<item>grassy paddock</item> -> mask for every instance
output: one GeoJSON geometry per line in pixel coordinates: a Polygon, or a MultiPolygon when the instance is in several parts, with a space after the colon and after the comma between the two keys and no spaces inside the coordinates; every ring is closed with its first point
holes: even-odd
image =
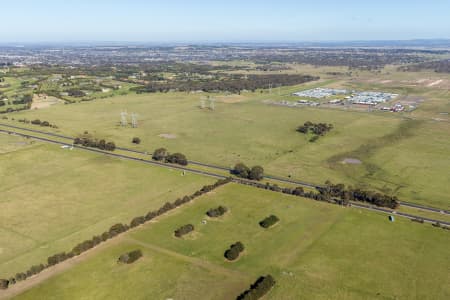
{"type": "MultiPolygon", "coordinates": [[[[120,145],[150,151],[163,146],[174,152],[182,152],[190,159],[229,167],[240,161],[253,165],[262,165],[268,173],[318,183],[329,180],[398,195],[402,200],[449,208],[450,186],[444,182],[450,166],[449,152],[450,148],[450,124],[446,122],[434,120],[430,117],[446,118],[437,111],[448,111],[448,92],[438,89],[423,87],[409,87],[401,80],[412,80],[408,74],[396,73],[389,69],[379,74],[376,82],[369,81],[374,74],[365,72],[350,78],[329,76],[320,81],[292,87],[284,87],[270,94],[266,92],[244,93],[234,102],[219,94],[215,112],[199,109],[200,99],[204,94],[175,93],[135,94],[69,105],[57,105],[51,108],[10,114],[16,118],[47,120],[60,126],[59,132],[70,135],[77,135],[87,130],[99,137],[114,141],[120,145]],[[293,108],[265,105],[263,100],[283,100],[295,91],[320,85],[361,89],[390,91],[425,99],[418,109],[409,115],[382,113],[353,112],[333,109],[293,108]],[[310,143],[307,137],[294,130],[308,120],[314,122],[334,123],[335,129],[314,143],[310,143]],[[125,109],[139,114],[139,129],[119,127],[120,112],[125,109]],[[359,165],[341,164],[344,158],[357,158],[363,163],[359,165]],[[135,135],[142,139],[141,145],[131,145],[131,140],[135,135]],[[390,84],[381,84],[388,78],[393,78],[390,84]],[[170,134],[171,139],[163,138],[161,134],[170,134]]],[[[432,76],[427,73],[418,76],[432,76]]]]}
{"type": "MultiPolygon", "coordinates": [[[[2,180],[0,187],[0,202],[2,206],[0,213],[0,273],[2,277],[14,275],[17,271],[25,271],[34,264],[45,262],[47,257],[60,251],[67,251],[80,242],[104,231],[117,222],[129,222],[132,217],[145,214],[150,210],[160,207],[163,203],[191,193],[205,184],[210,184],[215,180],[190,174],[184,176],[178,171],[146,165],[75,150],[63,150],[59,146],[37,143],[24,151],[16,151],[0,154],[0,176],[2,180]]],[[[15,138],[19,143],[23,139],[16,137],[6,137],[10,139],[15,138]]]]}
{"type": "Polygon", "coordinates": [[[199,198],[194,202],[159,219],[124,235],[122,244],[109,249],[21,295],[16,299],[39,299],[50,295],[56,299],[70,299],[74,297],[88,299],[107,299],[112,297],[146,299],[182,298],[189,299],[222,299],[225,292],[227,299],[233,299],[260,275],[272,273],[278,283],[266,298],[271,299],[424,299],[449,299],[450,289],[447,283],[450,261],[446,251],[449,245],[448,232],[431,226],[418,224],[399,218],[393,223],[389,222],[386,215],[336,206],[239,185],[230,184],[199,198]],[[137,248],[144,250],[144,258],[129,267],[118,266],[115,262],[120,253],[137,248]],[[226,261],[223,256],[224,250],[237,241],[241,241],[246,249],[237,261],[232,263],[226,261]],[[177,239],[173,237],[173,230],[186,223],[192,223],[195,227],[195,239],[177,239]],[[207,209],[223,204],[230,210],[224,217],[202,223],[207,209]],[[268,214],[276,214],[281,221],[271,229],[262,229],[257,223],[268,214]],[[177,259],[188,263],[176,264],[177,259]],[[213,283],[205,293],[205,286],[213,283]],[[215,274],[221,274],[225,277],[217,278],[215,274]],[[200,264],[203,270],[197,270],[200,264]]]}

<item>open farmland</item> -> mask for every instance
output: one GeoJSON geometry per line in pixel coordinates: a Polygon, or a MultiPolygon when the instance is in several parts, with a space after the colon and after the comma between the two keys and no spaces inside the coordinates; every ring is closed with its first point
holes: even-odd
{"type": "Polygon", "coordinates": [[[61,251],[70,250],[75,244],[102,232],[117,222],[127,222],[139,213],[160,207],[164,203],[190,193],[213,180],[191,174],[184,176],[178,171],[139,164],[75,150],[62,149],[58,146],[36,143],[30,145],[28,140],[1,134],[0,139],[0,176],[2,180],[0,187],[2,209],[0,213],[0,272],[3,276],[14,275],[17,271],[22,271],[34,264],[46,261],[48,256],[61,251]]]}
{"type": "Polygon", "coordinates": [[[447,299],[450,295],[448,271],[450,261],[446,250],[449,245],[448,232],[431,226],[418,224],[402,219],[390,223],[385,215],[346,208],[233,184],[229,184],[197,199],[191,204],[116,238],[114,243],[65,272],[22,294],[16,299],[71,299],[75,298],[92,299],[124,298],[143,299],[234,299],[260,275],[272,274],[277,282],[275,288],[268,294],[267,299],[447,299]],[[115,263],[120,254],[133,249],[142,249],[144,257],[130,266],[122,266],[115,263]],[[227,262],[223,257],[223,251],[236,241],[241,241],[245,246],[245,250],[236,262],[227,262]],[[182,239],[174,238],[173,231],[180,226],[191,222],[195,227],[195,232],[182,239]],[[230,210],[223,216],[214,220],[206,217],[205,213],[209,208],[225,205],[230,210]],[[262,229],[257,223],[270,214],[274,214],[280,218],[280,222],[270,229],[262,229]]]}
{"type": "Polygon", "coordinates": [[[406,299],[450,299],[449,271],[450,181],[450,76],[440,61],[448,57],[450,51],[389,48],[307,48],[291,45],[273,47],[245,45],[225,46],[93,46],[60,48],[0,47],[0,85],[0,141],[0,299],[166,299],[235,299],[250,287],[262,299],[406,299]],[[265,296],[251,283],[268,273],[277,281],[274,287],[265,285],[265,296]],[[425,66],[435,66],[439,72],[425,66]]]}
{"type": "MultiPolygon", "coordinates": [[[[87,130],[99,137],[115,141],[120,146],[132,147],[150,152],[159,147],[165,147],[171,151],[182,151],[189,159],[229,167],[240,161],[252,165],[261,164],[269,174],[294,178],[319,184],[329,180],[395,194],[404,200],[445,208],[449,208],[448,196],[450,187],[444,183],[450,164],[448,153],[450,148],[449,123],[426,118],[421,114],[422,108],[414,111],[412,116],[403,114],[355,112],[332,109],[294,108],[267,105],[262,102],[268,99],[281,99],[293,91],[312,87],[317,83],[293,87],[282,88],[280,94],[257,93],[242,93],[238,101],[217,101],[214,111],[198,108],[202,94],[172,93],[162,93],[120,96],[113,98],[69,105],[55,105],[50,109],[24,112],[13,114],[16,119],[22,118],[47,120],[57,125],[60,129],[50,131],[75,136],[87,130]],[[314,143],[309,143],[308,138],[297,133],[295,129],[306,121],[332,123],[335,127],[327,136],[314,143]],[[120,112],[124,110],[138,113],[139,128],[124,128],[120,126],[120,112]],[[142,142],[138,146],[130,144],[133,136],[139,136],[142,142]],[[358,159],[361,164],[342,164],[347,159],[358,159]]],[[[445,105],[444,95],[438,95],[432,101],[445,105]]]]}

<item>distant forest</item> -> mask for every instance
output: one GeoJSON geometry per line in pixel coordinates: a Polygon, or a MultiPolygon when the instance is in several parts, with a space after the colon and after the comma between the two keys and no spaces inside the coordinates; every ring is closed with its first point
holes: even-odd
{"type": "Polygon", "coordinates": [[[169,82],[152,82],[144,86],[130,89],[138,93],[168,92],[173,90],[180,91],[202,91],[206,92],[225,91],[235,93],[239,93],[244,90],[253,91],[253,92],[257,89],[266,89],[270,87],[289,86],[303,83],[320,79],[318,77],[307,75],[297,75],[275,74],[273,75],[245,75],[225,77],[219,80],[184,80],[182,81],[176,80],[169,82]]]}
{"type": "Polygon", "coordinates": [[[412,72],[416,72],[424,70],[432,70],[438,73],[450,73],[450,59],[446,59],[442,60],[425,62],[413,65],[402,67],[399,69],[402,71],[408,72],[408,71],[412,72]]]}

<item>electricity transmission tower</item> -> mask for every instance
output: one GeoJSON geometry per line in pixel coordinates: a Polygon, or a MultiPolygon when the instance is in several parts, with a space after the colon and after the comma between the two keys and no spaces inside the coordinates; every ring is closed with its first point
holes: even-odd
{"type": "Polygon", "coordinates": [[[202,97],[200,101],[200,108],[203,109],[206,107],[205,101],[206,100],[202,97]]]}
{"type": "Polygon", "coordinates": [[[121,125],[122,127],[126,127],[128,123],[127,120],[127,113],[126,111],[122,111],[120,115],[121,117],[121,125]]]}
{"type": "Polygon", "coordinates": [[[132,126],[133,128],[137,128],[138,126],[137,114],[135,113],[131,113],[131,118],[132,126]]]}
{"type": "Polygon", "coordinates": [[[209,106],[210,110],[214,111],[215,109],[215,99],[213,97],[209,97],[209,106]]]}

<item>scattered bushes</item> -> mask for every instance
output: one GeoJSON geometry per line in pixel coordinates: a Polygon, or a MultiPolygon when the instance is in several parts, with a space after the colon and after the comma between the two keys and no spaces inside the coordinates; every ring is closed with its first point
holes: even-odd
{"type": "Polygon", "coordinates": [[[132,143],[136,144],[140,144],[141,143],[141,139],[139,137],[135,137],[132,139],[132,143]]]}
{"type": "Polygon", "coordinates": [[[136,261],[137,260],[141,257],[142,257],[142,251],[140,250],[135,250],[121,255],[118,259],[118,263],[126,264],[130,264],[136,261]]]}
{"type": "Polygon", "coordinates": [[[236,242],[236,243],[231,245],[230,248],[225,251],[224,256],[227,259],[231,261],[232,261],[238,258],[240,253],[244,250],[244,245],[240,242],[236,242]]]}
{"type": "Polygon", "coordinates": [[[268,217],[267,217],[263,220],[259,222],[259,225],[264,228],[268,228],[272,226],[278,222],[279,220],[278,216],[272,215],[268,217]]]}
{"type": "Polygon", "coordinates": [[[263,179],[264,175],[264,169],[260,166],[255,166],[250,169],[246,165],[242,163],[237,163],[239,164],[236,164],[232,171],[233,174],[239,177],[248,179],[252,180],[256,180],[259,181],[263,179]]]}
{"type": "Polygon", "coordinates": [[[212,218],[219,217],[226,213],[228,210],[227,208],[223,206],[218,206],[220,207],[214,208],[209,209],[206,213],[208,216],[212,218]]]}
{"type": "Polygon", "coordinates": [[[269,292],[271,288],[275,285],[276,281],[274,279],[271,275],[266,275],[268,276],[261,276],[255,283],[251,285],[250,289],[246,291],[237,297],[237,300],[255,300],[259,299],[269,292]]]}
{"type": "MultiPolygon", "coordinates": [[[[172,203],[168,202],[157,210],[148,212],[145,216],[141,216],[133,218],[130,224],[130,226],[119,223],[115,224],[108,229],[110,230],[103,232],[100,236],[95,236],[91,239],[78,244],[69,253],[63,252],[48,257],[46,265],[42,264],[33,266],[25,273],[22,272],[18,273],[12,278],[8,280],[4,279],[0,279],[0,289],[6,289],[9,284],[13,284],[17,281],[21,281],[31,276],[39,273],[46,268],[55,265],[80,254],[94,247],[103,242],[116,236],[121,233],[128,231],[130,228],[146,222],[169,211],[170,210],[189,202],[198,197],[214,189],[232,181],[232,178],[231,178],[217,180],[214,184],[204,186],[193,194],[177,199],[172,203]]],[[[119,262],[130,263],[138,259],[143,254],[138,250],[138,252],[134,251],[127,253],[128,257],[119,258],[119,262]]]]}
{"type": "Polygon", "coordinates": [[[187,224],[182,226],[181,227],[174,231],[175,236],[180,238],[181,237],[193,231],[194,230],[194,226],[191,224],[187,224]]]}
{"type": "Polygon", "coordinates": [[[77,145],[81,145],[86,147],[90,147],[97,148],[101,150],[112,151],[114,151],[116,147],[114,142],[107,142],[103,139],[99,140],[90,138],[91,137],[79,137],[75,138],[73,143],[77,145]]]}

